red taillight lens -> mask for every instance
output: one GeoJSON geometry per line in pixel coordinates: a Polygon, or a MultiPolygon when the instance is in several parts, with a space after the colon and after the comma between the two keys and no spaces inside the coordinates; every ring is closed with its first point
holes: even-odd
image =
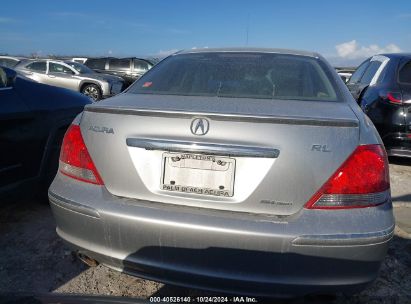
{"type": "Polygon", "coordinates": [[[90,156],[81,134],[80,126],[76,125],[71,125],[68,129],[64,137],[61,149],[60,158],[60,164],[59,168],[60,172],[75,179],[94,184],[100,185],[104,184],[90,156]]]}
{"type": "Polygon", "coordinates": [[[389,92],[388,94],[387,92],[387,97],[390,102],[393,103],[401,104],[402,102],[402,97],[400,93],[395,93],[389,92]]]}
{"type": "Polygon", "coordinates": [[[403,103],[402,98],[402,94],[399,92],[387,91],[389,92],[383,92],[380,94],[381,98],[382,98],[390,103],[395,104],[401,104],[403,103]]]}
{"type": "Polygon", "coordinates": [[[329,179],[321,188],[307,203],[305,207],[311,209],[334,209],[359,208],[379,205],[387,201],[390,197],[389,171],[387,157],[385,151],[381,145],[364,145],[358,147],[335,173],[329,179]]]}

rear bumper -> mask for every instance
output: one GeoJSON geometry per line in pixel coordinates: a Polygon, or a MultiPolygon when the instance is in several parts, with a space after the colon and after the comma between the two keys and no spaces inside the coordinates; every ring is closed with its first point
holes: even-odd
{"type": "Polygon", "coordinates": [[[411,157],[411,138],[409,133],[391,133],[385,136],[384,136],[383,140],[386,147],[387,153],[389,156],[410,157],[411,157]]]}
{"type": "Polygon", "coordinates": [[[353,292],[360,290],[368,283],[375,279],[393,233],[393,221],[391,203],[368,210],[359,210],[352,217],[340,216],[327,219],[329,211],[314,212],[305,210],[301,214],[284,219],[209,211],[113,197],[102,187],[88,185],[80,198],[75,201],[66,199],[68,193],[64,186],[63,177],[58,176],[51,187],[49,194],[52,209],[57,222],[57,233],[76,249],[94,258],[109,267],[144,278],[185,286],[235,293],[265,296],[279,295],[288,296],[316,293],[353,292]],[[371,217],[374,223],[373,228],[367,227],[371,217]],[[308,220],[310,228],[304,227],[308,220]],[[321,229],[323,233],[317,233],[316,229],[321,229]]]}
{"type": "Polygon", "coordinates": [[[398,147],[394,148],[387,148],[387,155],[389,156],[406,157],[410,157],[411,159],[411,148],[407,149],[406,147],[405,149],[401,147],[398,147]]]}

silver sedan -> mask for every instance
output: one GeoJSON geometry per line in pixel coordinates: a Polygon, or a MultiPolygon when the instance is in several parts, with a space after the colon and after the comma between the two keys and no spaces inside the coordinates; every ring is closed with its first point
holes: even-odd
{"type": "Polygon", "coordinates": [[[271,49],[203,49],[177,53],[165,59],[132,85],[128,91],[109,100],[87,106],[84,112],[74,120],[63,140],[59,171],[49,190],[49,198],[57,224],[57,233],[82,255],[117,270],[141,277],[174,284],[251,295],[280,296],[359,291],[376,278],[394,229],[387,159],[383,144],[371,121],[365,116],[336,72],[319,54],[306,52],[271,49]]]}
{"type": "Polygon", "coordinates": [[[15,67],[16,71],[28,78],[41,83],[61,87],[78,91],[88,96],[94,101],[113,96],[121,92],[123,87],[123,80],[119,77],[111,75],[97,73],[86,66],[77,62],[49,60],[24,60],[15,67]]]}

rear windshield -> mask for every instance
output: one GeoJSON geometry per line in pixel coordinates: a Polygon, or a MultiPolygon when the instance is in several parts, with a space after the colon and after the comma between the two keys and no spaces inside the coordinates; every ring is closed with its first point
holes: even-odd
{"type": "Polygon", "coordinates": [[[411,61],[408,62],[408,63],[403,66],[399,73],[399,82],[404,83],[411,83],[411,61]]]}
{"type": "Polygon", "coordinates": [[[175,55],[164,60],[147,73],[131,87],[128,92],[139,94],[156,94],[202,96],[234,97],[243,98],[284,99],[319,100],[326,100],[333,101],[337,99],[335,91],[318,60],[311,57],[265,53],[203,53],[175,55]]]}
{"type": "Polygon", "coordinates": [[[92,69],[98,69],[103,70],[105,69],[106,59],[88,59],[85,63],[85,65],[92,69]]]}

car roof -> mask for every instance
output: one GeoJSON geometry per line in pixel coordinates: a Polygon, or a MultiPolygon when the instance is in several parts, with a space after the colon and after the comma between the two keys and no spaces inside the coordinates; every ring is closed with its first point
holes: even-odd
{"type": "Polygon", "coordinates": [[[20,57],[10,56],[0,55],[0,58],[5,59],[19,60],[18,61],[25,59],[24,57],[20,57]]]}
{"type": "Polygon", "coordinates": [[[411,53],[381,53],[383,54],[378,54],[373,56],[373,57],[376,56],[384,56],[390,58],[411,58],[411,53]]]}
{"type": "Polygon", "coordinates": [[[184,50],[180,51],[174,54],[179,54],[202,53],[206,53],[229,52],[233,52],[256,53],[274,53],[281,54],[296,55],[312,57],[320,57],[319,53],[306,51],[288,49],[272,48],[265,48],[243,47],[235,47],[233,48],[203,48],[184,50]]]}
{"type": "Polygon", "coordinates": [[[151,65],[154,65],[154,62],[152,60],[144,58],[138,57],[89,57],[86,62],[88,61],[95,60],[111,60],[109,59],[125,60],[123,59],[130,60],[135,59],[147,62],[148,63],[151,65]]]}
{"type": "Polygon", "coordinates": [[[18,64],[19,67],[25,67],[34,62],[51,62],[62,63],[67,65],[66,61],[65,60],[55,59],[35,58],[31,58],[29,59],[25,59],[21,60],[18,64]]]}
{"type": "Polygon", "coordinates": [[[86,59],[89,59],[87,60],[98,59],[121,59],[119,60],[124,59],[133,59],[146,60],[146,59],[138,57],[90,57],[86,59]]]}
{"type": "Polygon", "coordinates": [[[42,58],[28,58],[30,59],[26,59],[25,62],[35,62],[33,61],[40,62],[38,61],[43,62],[48,62],[48,61],[64,63],[66,61],[64,60],[58,59],[42,58]]]}

